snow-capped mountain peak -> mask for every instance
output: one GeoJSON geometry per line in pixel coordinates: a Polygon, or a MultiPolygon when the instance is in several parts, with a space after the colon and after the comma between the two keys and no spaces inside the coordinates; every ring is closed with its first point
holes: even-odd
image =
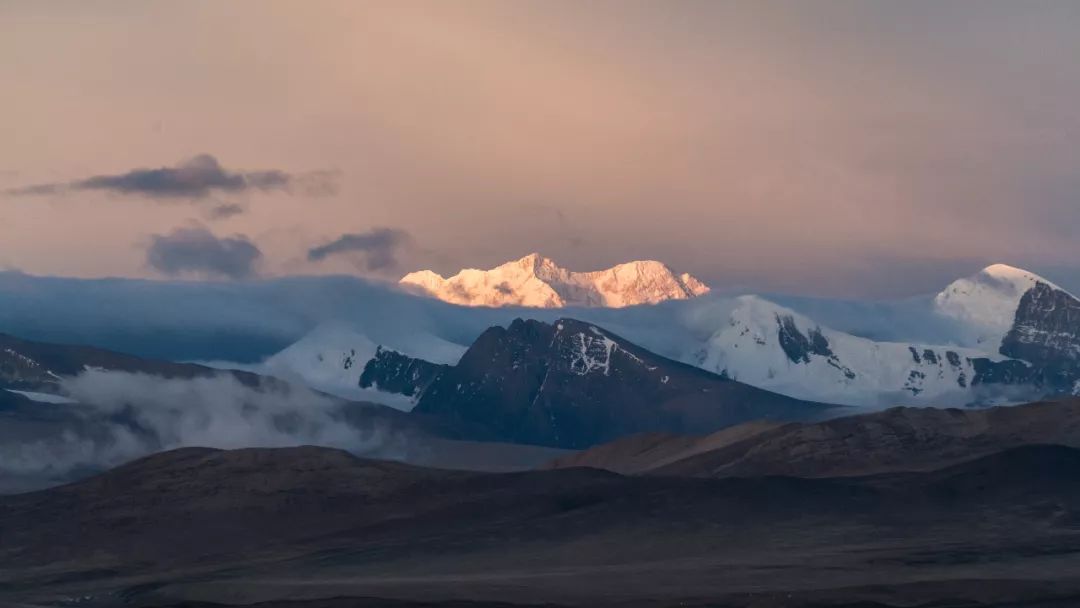
{"type": "Polygon", "coordinates": [[[387,344],[377,342],[347,322],[322,324],[295,343],[264,361],[257,371],[289,381],[302,382],[315,389],[344,398],[381,403],[400,409],[409,410],[414,404],[409,398],[381,393],[378,387],[366,387],[361,381],[366,366],[382,352],[406,353],[439,364],[455,363],[464,351],[464,347],[421,332],[414,333],[402,332],[387,344]]]}
{"type": "Polygon", "coordinates": [[[435,291],[441,288],[447,279],[431,270],[423,270],[406,274],[400,281],[400,283],[417,287],[427,291],[435,291]]]}
{"type": "Polygon", "coordinates": [[[402,285],[451,303],[473,306],[520,306],[550,308],[574,306],[622,307],[643,304],[653,304],[670,299],[684,299],[704,294],[710,289],[688,273],[677,274],[661,262],[650,260],[632,261],[603,270],[588,272],[576,272],[565,269],[552,260],[537,253],[531,254],[488,270],[465,269],[448,279],[428,269],[411,273],[400,279],[402,285]]]}
{"type": "Polygon", "coordinates": [[[1040,276],[1022,269],[1000,263],[988,266],[972,276],[956,280],[934,297],[934,308],[937,313],[954,319],[973,328],[976,333],[975,342],[996,347],[1012,326],[1019,303],[1024,294],[1038,283],[1043,283],[1056,290],[1062,289],[1040,276]]]}

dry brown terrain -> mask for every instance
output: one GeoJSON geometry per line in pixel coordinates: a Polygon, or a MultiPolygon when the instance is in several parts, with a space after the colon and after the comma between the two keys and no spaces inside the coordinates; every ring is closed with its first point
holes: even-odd
{"type": "MultiPolygon", "coordinates": [[[[232,604],[327,598],[389,598],[424,605],[451,600],[573,606],[903,606],[1056,605],[1029,601],[1076,602],[1080,594],[1080,451],[1062,446],[1026,446],[930,472],[833,479],[627,477],[597,470],[577,469],[500,474],[454,472],[360,459],[339,451],[316,448],[229,451],[186,449],[153,456],[77,484],[0,499],[0,605],[70,605],[78,597],[80,606],[163,606],[198,601],[232,604]]],[[[378,600],[341,599],[341,606],[395,605],[378,600]]]]}
{"type": "Polygon", "coordinates": [[[659,434],[630,436],[558,459],[547,465],[552,468],[585,466],[625,473],[720,478],[777,475],[804,477],[836,477],[910,471],[927,471],[993,453],[1006,448],[1035,444],[1048,444],[1080,447],[1080,400],[1073,398],[1025,405],[975,409],[900,408],[812,423],[750,423],[726,429],[701,438],[659,434]]]}

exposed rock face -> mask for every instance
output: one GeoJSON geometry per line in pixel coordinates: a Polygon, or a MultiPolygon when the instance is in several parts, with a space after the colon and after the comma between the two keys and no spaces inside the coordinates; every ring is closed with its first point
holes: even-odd
{"type": "Polygon", "coordinates": [[[364,388],[374,388],[378,390],[414,397],[419,395],[442,373],[452,366],[432,363],[424,360],[408,356],[392,350],[378,347],[374,356],[365,366],[359,380],[359,387],[364,388]]]}
{"type": "Polygon", "coordinates": [[[985,358],[974,358],[969,360],[976,371],[971,383],[973,387],[979,385],[1007,385],[1039,391],[1043,389],[1045,384],[1044,377],[1041,369],[1022,361],[1012,360],[993,361],[985,358]]]}
{"type": "Polygon", "coordinates": [[[1001,353],[1007,356],[1027,361],[1040,368],[1051,383],[1057,385],[1071,385],[1080,375],[1080,302],[1070,294],[1040,281],[1024,294],[1017,309],[1014,324],[1002,342],[1001,353]]]}
{"type": "Polygon", "coordinates": [[[1041,280],[1035,280],[1030,288],[1024,291],[1018,302],[1013,323],[1001,342],[999,353],[1011,359],[997,361],[986,358],[969,358],[975,372],[971,385],[992,387],[996,390],[1020,390],[1033,397],[1076,393],[1080,379],[1080,301],[1064,290],[1041,280]]]}
{"type": "Polygon", "coordinates": [[[988,358],[970,358],[976,373],[970,385],[1008,385],[1029,389],[1033,396],[1075,392],[1075,385],[1080,376],[1080,300],[1060,287],[1039,276],[1024,270],[1002,264],[995,264],[968,278],[956,281],[935,297],[934,305],[938,313],[962,321],[978,331],[978,341],[1012,360],[995,361],[988,358]]]}
{"type": "Polygon", "coordinates": [[[507,328],[493,327],[480,336],[455,367],[444,370],[422,395],[414,411],[451,418],[461,426],[475,428],[475,438],[574,448],[581,448],[629,434],[650,431],[704,433],[752,419],[796,420],[817,417],[829,407],[792,399],[745,385],[694,367],[660,357],[593,325],[565,318],[553,324],[518,319],[507,328]]]}
{"type": "Polygon", "coordinates": [[[688,273],[677,274],[661,262],[649,260],[628,262],[605,270],[589,272],[573,272],[559,266],[553,261],[535,253],[489,270],[466,269],[451,277],[445,278],[429,270],[414,272],[400,279],[403,285],[448,302],[472,306],[521,306],[551,308],[572,306],[621,307],[694,297],[708,292],[709,288],[688,273]]]}
{"type": "Polygon", "coordinates": [[[829,348],[829,344],[819,328],[811,328],[805,336],[797,326],[792,315],[781,316],[778,313],[776,317],[779,328],[778,337],[780,345],[791,361],[795,363],[801,362],[808,363],[812,354],[832,358],[833,354],[829,348]]]}

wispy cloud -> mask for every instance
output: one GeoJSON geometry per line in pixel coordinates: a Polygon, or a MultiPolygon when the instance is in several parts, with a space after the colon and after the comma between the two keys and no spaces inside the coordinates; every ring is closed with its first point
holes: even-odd
{"type": "Polygon", "coordinates": [[[216,193],[232,194],[250,191],[277,191],[290,193],[298,190],[306,194],[321,196],[336,193],[336,173],[323,171],[303,174],[293,174],[277,169],[254,171],[237,171],[226,169],[213,155],[203,154],[170,167],[138,168],[123,173],[98,175],[72,181],[38,184],[5,190],[6,194],[14,196],[54,195],[77,191],[98,191],[160,199],[201,199],[216,193]]]}
{"type": "Polygon", "coordinates": [[[370,271],[376,271],[393,269],[399,266],[399,254],[412,240],[408,232],[400,229],[380,227],[366,232],[344,234],[331,242],[309,249],[308,254],[309,261],[320,261],[330,256],[343,255],[351,255],[358,265],[370,271]]]}
{"type": "Polygon", "coordinates": [[[223,203],[214,206],[207,210],[206,215],[210,220],[221,220],[236,216],[245,213],[246,209],[243,205],[232,203],[223,203]]]}
{"type": "Polygon", "coordinates": [[[261,250],[245,236],[217,237],[205,227],[196,225],[176,229],[168,234],[152,236],[146,254],[146,259],[149,266],[169,276],[188,274],[236,279],[248,278],[256,275],[256,267],[262,256],[261,250]]]}

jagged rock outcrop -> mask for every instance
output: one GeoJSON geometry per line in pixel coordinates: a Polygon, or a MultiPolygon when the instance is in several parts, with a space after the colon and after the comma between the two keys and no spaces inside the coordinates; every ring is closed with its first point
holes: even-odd
{"type": "Polygon", "coordinates": [[[403,354],[393,350],[378,347],[374,356],[365,366],[359,380],[359,386],[412,397],[418,397],[442,373],[452,366],[433,363],[403,354]]]}
{"type": "Polygon", "coordinates": [[[1080,301],[1067,292],[1042,282],[1038,283],[1023,295],[1017,309],[1013,326],[1002,341],[1001,354],[1028,362],[1041,369],[1050,384],[1070,389],[1080,376],[1080,301]]]}

